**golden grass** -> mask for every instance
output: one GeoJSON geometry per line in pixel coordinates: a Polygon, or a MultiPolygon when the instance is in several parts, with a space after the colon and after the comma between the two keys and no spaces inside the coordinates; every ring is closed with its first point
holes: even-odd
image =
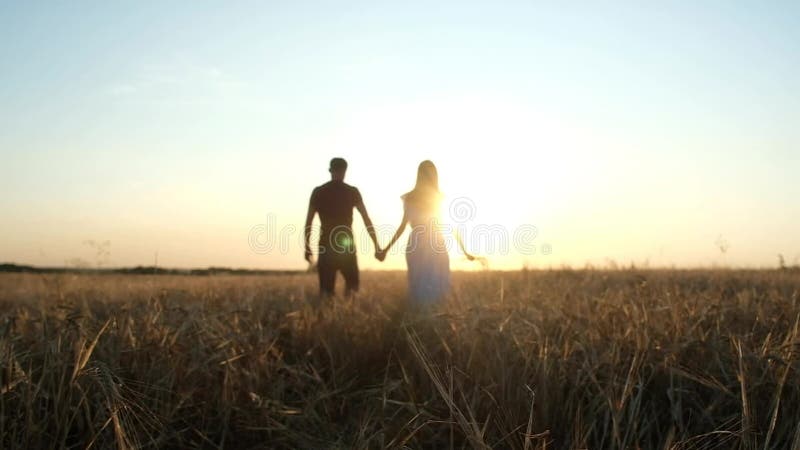
{"type": "Polygon", "coordinates": [[[405,281],[403,273],[365,273],[361,296],[352,302],[339,300],[315,310],[307,305],[317,289],[312,275],[242,276],[1,275],[0,284],[0,448],[489,448],[800,449],[800,330],[800,273],[785,271],[561,271],[453,274],[457,297],[438,310],[413,312],[402,307],[405,281]]]}

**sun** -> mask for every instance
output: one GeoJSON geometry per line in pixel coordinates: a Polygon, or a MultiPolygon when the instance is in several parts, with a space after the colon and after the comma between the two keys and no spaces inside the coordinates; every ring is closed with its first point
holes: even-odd
{"type": "MultiPolygon", "coordinates": [[[[344,155],[353,163],[348,173],[351,181],[361,189],[374,221],[389,228],[396,227],[402,215],[401,195],[413,188],[419,163],[430,159],[437,167],[441,192],[445,195],[440,212],[441,221],[464,230],[466,244],[481,247],[469,234],[470,229],[479,227],[503,230],[508,241],[519,226],[529,226],[555,208],[566,203],[563,177],[572,162],[569,158],[579,141],[564,126],[548,114],[506,98],[497,98],[490,95],[477,95],[469,97],[419,100],[385,105],[352,116],[326,144],[332,153],[344,155]]],[[[509,252],[492,256],[503,261],[502,266],[520,267],[524,259],[509,252]]],[[[464,257],[454,245],[452,257],[457,261],[464,257]]]]}

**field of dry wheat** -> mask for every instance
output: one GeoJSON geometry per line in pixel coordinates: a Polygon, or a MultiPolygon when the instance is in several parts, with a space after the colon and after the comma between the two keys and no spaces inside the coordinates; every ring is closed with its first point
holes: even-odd
{"type": "Polygon", "coordinates": [[[312,275],[234,276],[178,276],[75,274],[5,274],[0,277],[0,448],[498,448],[521,449],[680,448],[800,449],[800,273],[790,271],[686,270],[556,270],[552,271],[454,273],[455,296],[445,305],[430,311],[415,311],[404,306],[404,273],[366,273],[359,298],[311,307],[317,285],[312,275]]]}

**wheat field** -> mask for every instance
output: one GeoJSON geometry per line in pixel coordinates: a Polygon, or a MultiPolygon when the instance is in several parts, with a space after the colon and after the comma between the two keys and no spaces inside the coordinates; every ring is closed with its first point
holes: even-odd
{"type": "Polygon", "coordinates": [[[316,281],[313,275],[197,276],[81,274],[3,274],[0,278],[0,369],[0,435],[2,448],[380,448],[622,449],[800,449],[800,304],[800,273],[794,271],[695,270],[567,270],[455,273],[453,298],[439,308],[420,312],[404,306],[405,276],[402,272],[365,272],[361,295],[351,301],[341,299],[315,306],[316,281]]]}

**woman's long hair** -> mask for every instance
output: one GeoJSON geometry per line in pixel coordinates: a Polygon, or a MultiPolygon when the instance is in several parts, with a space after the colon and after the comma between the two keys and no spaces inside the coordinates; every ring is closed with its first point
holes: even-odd
{"type": "Polygon", "coordinates": [[[438,172],[433,162],[429,160],[425,160],[420,163],[418,169],[416,183],[414,189],[402,196],[406,202],[412,203],[416,206],[428,210],[434,210],[438,209],[442,196],[439,190],[438,172]]]}

